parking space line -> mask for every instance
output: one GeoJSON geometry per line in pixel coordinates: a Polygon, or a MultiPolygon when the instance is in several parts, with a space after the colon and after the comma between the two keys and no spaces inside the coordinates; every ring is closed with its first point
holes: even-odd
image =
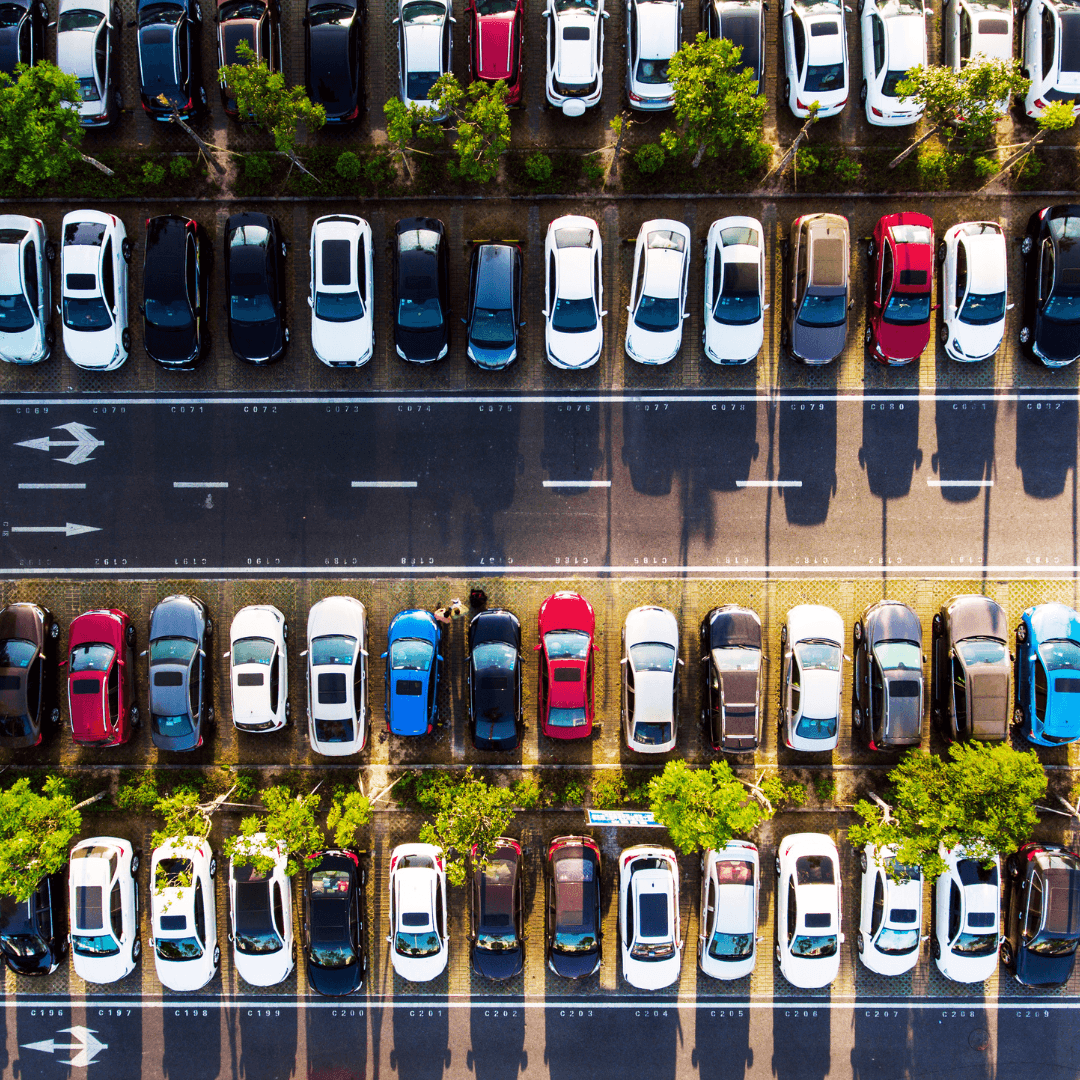
{"type": "Polygon", "coordinates": [[[991,487],[995,485],[993,479],[973,480],[944,480],[927,478],[927,485],[931,487],[991,487]]]}
{"type": "Polygon", "coordinates": [[[84,490],[88,486],[84,483],[18,483],[18,490],[84,490]]]}
{"type": "Polygon", "coordinates": [[[562,488],[566,487],[589,488],[595,487],[600,488],[611,488],[611,480],[544,480],[542,483],[545,488],[562,488]]]}
{"type": "Polygon", "coordinates": [[[736,480],[736,486],[740,488],[772,487],[787,488],[802,488],[802,480],[736,480]]]}
{"type": "Polygon", "coordinates": [[[416,481],[351,481],[351,488],[417,488],[418,485],[416,481]]]}
{"type": "Polygon", "coordinates": [[[226,489],[230,486],[228,482],[216,481],[197,481],[187,482],[177,481],[173,483],[173,489],[226,489]]]}

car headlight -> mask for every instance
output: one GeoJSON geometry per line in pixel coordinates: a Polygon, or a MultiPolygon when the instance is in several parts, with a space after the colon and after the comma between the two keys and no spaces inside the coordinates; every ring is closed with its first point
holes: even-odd
{"type": "Polygon", "coordinates": [[[120,353],[120,347],[118,343],[114,348],[114,352],[111,360],[115,361],[119,357],[120,353]]]}

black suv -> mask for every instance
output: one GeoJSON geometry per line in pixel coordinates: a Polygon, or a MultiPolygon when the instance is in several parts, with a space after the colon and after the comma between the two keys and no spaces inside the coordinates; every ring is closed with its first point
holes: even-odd
{"type": "Polygon", "coordinates": [[[363,97],[362,36],[363,8],[354,0],[308,0],[307,11],[303,22],[306,40],[305,63],[307,94],[312,101],[324,106],[328,126],[355,123],[360,117],[363,97]]]}
{"type": "Polygon", "coordinates": [[[425,218],[410,218],[397,221],[393,251],[394,313],[394,337],[397,354],[405,360],[417,363],[430,363],[447,356],[450,341],[449,318],[448,257],[445,228],[441,220],[425,218]]]}
{"type": "Polygon", "coordinates": [[[48,10],[43,0],[5,0],[0,6],[0,70],[14,77],[16,65],[20,63],[32,66],[39,60],[45,57],[45,32],[48,21],[48,10]]]}
{"type": "Polygon", "coordinates": [[[307,976],[311,987],[324,996],[343,997],[363,988],[368,968],[367,931],[365,913],[364,887],[368,870],[361,863],[360,853],[349,849],[332,850],[316,853],[309,858],[303,888],[304,908],[303,929],[307,976]]]}
{"type": "Polygon", "coordinates": [[[150,118],[164,122],[171,122],[173,105],[181,117],[188,118],[206,106],[206,93],[201,84],[201,15],[198,0],[140,0],[134,25],[138,25],[138,51],[141,105],[150,118]]]}
{"type": "Polygon", "coordinates": [[[9,969],[17,975],[46,975],[54,972],[68,952],[67,875],[65,869],[41,879],[28,900],[18,901],[11,895],[0,895],[0,950],[9,969]]]}
{"type": "Polygon", "coordinates": [[[224,248],[229,342],[238,359],[257,365],[268,364],[283,357],[290,333],[285,323],[285,263],[286,249],[277,219],[261,213],[249,212],[229,216],[225,233],[224,248]]]}
{"type": "Polygon", "coordinates": [[[1024,258],[1024,290],[1023,311],[1019,340],[1029,353],[1047,367],[1062,367],[1073,363],[1080,354],[1080,205],[1060,205],[1041,209],[1030,217],[1026,233],[1021,241],[1021,251],[1024,258]]]}
{"type": "Polygon", "coordinates": [[[144,300],[142,306],[144,343],[148,353],[156,362],[173,369],[192,369],[204,353],[208,344],[207,310],[209,269],[212,257],[211,249],[204,230],[195,220],[175,215],[164,215],[148,219],[143,269],[144,300]]]}

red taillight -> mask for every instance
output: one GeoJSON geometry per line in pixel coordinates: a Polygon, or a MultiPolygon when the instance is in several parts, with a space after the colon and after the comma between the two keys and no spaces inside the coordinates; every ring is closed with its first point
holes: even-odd
{"type": "Polygon", "coordinates": [[[1044,219],[1051,207],[1045,207],[1040,211],[1038,216],[1040,220],[1044,219]]]}
{"type": "Polygon", "coordinates": [[[1034,103],[1034,107],[1038,109],[1045,109],[1047,106],[1045,102],[1040,99],[1036,99],[1034,103]]]}
{"type": "Polygon", "coordinates": [[[801,110],[809,110],[809,106],[802,102],[801,99],[797,99],[797,108],[801,110]]]}
{"type": "Polygon", "coordinates": [[[884,113],[876,107],[871,107],[871,111],[873,115],[879,117],[883,117],[884,113]]]}

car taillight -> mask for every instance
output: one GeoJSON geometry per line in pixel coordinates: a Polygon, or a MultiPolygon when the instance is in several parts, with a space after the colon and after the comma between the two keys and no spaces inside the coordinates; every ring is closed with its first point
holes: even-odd
{"type": "Polygon", "coordinates": [[[1038,216],[1040,220],[1044,219],[1051,207],[1045,207],[1039,212],[1038,216]]]}
{"type": "Polygon", "coordinates": [[[645,100],[644,96],[637,95],[633,93],[628,93],[629,100],[633,102],[641,102],[645,100]]]}
{"type": "Polygon", "coordinates": [[[802,102],[801,99],[797,99],[797,108],[800,109],[808,110],[809,106],[802,102]]]}
{"type": "Polygon", "coordinates": [[[884,113],[876,107],[872,107],[871,110],[873,115],[879,117],[884,117],[884,113]]]}
{"type": "Polygon", "coordinates": [[[1040,99],[1036,99],[1034,103],[1034,107],[1038,109],[1045,109],[1047,106],[1045,102],[1040,99]]]}

